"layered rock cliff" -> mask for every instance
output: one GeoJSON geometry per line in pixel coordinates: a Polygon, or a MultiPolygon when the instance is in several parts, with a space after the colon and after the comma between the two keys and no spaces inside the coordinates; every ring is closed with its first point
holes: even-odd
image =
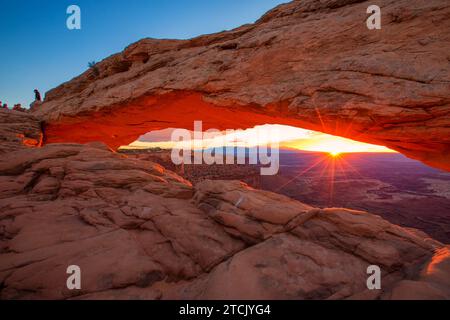
{"type": "Polygon", "coordinates": [[[373,2],[357,0],[301,0],[282,5],[269,12],[255,23],[229,31],[186,40],[167,40],[145,39],[131,45],[122,52],[109,57],[78,77],[48,92],[44,104],[35,111],[35,115],[46,120],[46,142],[85,142],[100,140],[114,148],[131,142],[150,130],[172,127],[185,127],[192,130],[193,120],[203,120],[206,128],[243,128],[265,123],[288,124],[387,146],[433,166],[449,170],[450,164],[450,7],[448,0],[381,0],[377,2],[382,11],[382,30],[369,30],[366,26],[367,8],[373,2]]]}

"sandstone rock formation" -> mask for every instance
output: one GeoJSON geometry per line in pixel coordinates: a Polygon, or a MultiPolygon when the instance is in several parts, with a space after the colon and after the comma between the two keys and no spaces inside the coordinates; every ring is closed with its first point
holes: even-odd
{"type": "Polygon", "coordinates": [[[401,228],[371,214],[343,209],[316,209],[280,195],[253,189],[238,181],[205,181],[194,187],[184,179],[154,163],[116,154],[100,143],[84,144],[54,144],[35,149],[22,150],[6,155],[0,166],[0,299],[249,299],[353,299],[450,298],[450,253],[448,248],[417,231],[401,228]],[[366,285],[366,268],[373,263],[379,265],[383,273],[383,291],[368,291],[366,285]],[[66,267],[77,264],[82,269],[82,290],[69,291],[66,286],[66,267]]]}
{"type": "Polygon", "coordinates": [[[109,148],[128,143],[147,131],[167,127],[190,127],[193,120],[204,120],[206,126],[222,129],[251,126],[263,123],[285,123],[387,145],[435,166],[449,169],[449,7],[447,1],[413,1],[379,1],[383,11],[383,30],[369,33],[363,23],[368,2],[356,0],[293,1],[274,9],[253,25],[247,25],[235,30],[184,41],[145,39],[98,64],[98,74],[92,70],[49,92],[44,103],[33,108],[32,114],[0,110],[0,299],[361,299],[450,299],[450,249],[419,231],[396,226],[370,213],[337,208],[318,209],[280,195],[253,189],[238,181],[205,181],[194,185],[154,162],[115,153],[109,148]],[[368,265],[379,265],[382,271],[382,290],[368,291],[366,285],[368,265]],[[68,265],[79,265],[82,271],[82,290],[69,291],[66,286],[68,265]],[[37,149],[41,144],[42,134],[47,145],[37,149]]]}
{"type": "Polygon", "coordinates": [[[234,30],[187,40],[166,40],[144,39],[99,63],[91,70],[47,93],[45,101],[34,113],[46,121],[46,142],[87,142],[95,140],[103,141],[113,148],[132,142],[140,135],[152,130],[170,127],[185,127],[192,130],[192,120],[204,120],[205,129],[212,127],[220,129],[248,127],[264,123],[288,124],[387,146],[433,166],[450,170],[450,17],[450,3],[446,0],[381,0],[376,3],[382,8],[382,30],[368,30],[365,23],[367,7],[373,2],[358,0],[301,0],[288,3],[275,8],[253,24],[243,26],[234,30]]]}
{"type": "Polygon", "coordinates": [[[41,124],[39,120],[33,116],[27,113],[3,109],[0,109],[0,155],[22,148],[31,147],[39,147],[42,143],[43,137],[41,129],[41,124]]]}

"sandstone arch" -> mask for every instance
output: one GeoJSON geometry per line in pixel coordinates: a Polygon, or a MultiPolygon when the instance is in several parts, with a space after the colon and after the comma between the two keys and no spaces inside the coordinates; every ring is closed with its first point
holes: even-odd
{"type": "Polygon", "coordinates": [[[48,144],[52,142],[83,142],[103,140],[113,147],[131,142],[141,133],[166,127],[191,127],[193,119],[205,121],[205,127],[229,128],[251,126],[261,123],[284,123],[383,144],[435,166],[449,170],[449,26],[450,6],[446,0],[378,1],[384,13],[382,33],[367,33],[361,28],[367,2],[358,0],[293,1],[275,9],[255,23],[229,32],[183,41],[143,40],[98,64],[98,74],[89,71],[49,92],[43,105],[35,104],[34,115],[0,109],[0,155],[0,299],[13,299],[218,299],[448,299],[450,295],[450,249],[420,231],[394,225],[370,213],[345,209],[315,208],[278,194],[253,189],[238,181],[207,181],[194,185],[172,172],[150,161],[113,153],[103,144],[48,144]],[[82,292],[66,291],[66,263],[78,262],[83,269],[82,292]],[[367,264],[380,266],[386,273],[381,291],[367,291],[367,264]],[[41,119],[47,145],[38,149],[24,147],[41,145],[41,119]],[[248,201],[245,206],[237,204],[243,194],[248,201]]]}
{"type": "Polygon", "coordinates": [[[450,170],[450,36],[450,4],[444,0],[425,1],[387,0],[379,1],[383,18],[382,30],[367,30],[365,23],[367,1],[339,0],[319,1],[308,0],[291,2],[273,9],[254,24],[243,26],[234,30],[187,40],[165,40],[145,39],[133,44],[120,53],[107,58],[98,64],[99,76],[89,71],[47,93],[45,101],[34,113],[45,121],[45,142],[83,142],[101,140],[113,147],[129,143],[145,132],[166,127],[192,127],[192,120],[203,120],[206,126],[220,129],[246,127],[264,123],[288,124],[387,146],[435,167],[450,170]]]}

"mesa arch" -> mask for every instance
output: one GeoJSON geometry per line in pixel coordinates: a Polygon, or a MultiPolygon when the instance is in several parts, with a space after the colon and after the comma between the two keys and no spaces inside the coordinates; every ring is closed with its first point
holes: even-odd
{"type": "Polygon", "coordinates": [[[368,30],[364,22],[368,2],[357,0],[334,0],[322,1],[306,0],[290,2],[273,9],[255,23],[229,31],[186,40],[166,40],[144,39],[127,47],[124,51],[101,61],[95,68],[48,92],[44,103],[33,110],[33,114],[44,121],[44,142],[86,142],[100,140],[114,148],[134,141],[140,135],[152,130],[173,127],[192,129],[193,120],[203,120],[205,130],[211,127],[219,129],[244,128],[266,123],[287,124],[386,146],[435,167],[450,171],[450,39],[450,4],[445,0],[424,1],[388,0],[379,1],[383,17],[382,30],[368,30]]]}

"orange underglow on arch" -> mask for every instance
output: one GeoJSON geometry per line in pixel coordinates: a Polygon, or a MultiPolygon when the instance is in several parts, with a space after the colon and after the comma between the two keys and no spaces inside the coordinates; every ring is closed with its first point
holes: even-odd
{"type": "Polygon", "coordinates": [[[148,132],[172,127],[192,130],[194,121],[203,120],[203,130],[214,129],[223,130],[236,128],[245,129],[268,123],[289,125],[300,127],[304,124],[300,120],[289,118],[276,110],[264,110],[268,114],[262,114],[257,106],[248,106],[220,107],[205,101],[200,93],[175,92],[159,96],[145,97],[129,104],[112,108],[107,112],[99,112],[73,118],[65,117],[55,122],[51,122],[45,126],[45,143],[86,143],[94,141],[102,141],[115,150],[123,145],[127,145],[136,140],[139,136],[148,132]]]}
{"type": "MultiPolygon", "coordinates": [[[[313,124],[309,121],[302,121],[302,118],[290,111],[287,104],[268,105],[264,106],[234,104],[228,101],[226,107],[221,107],[207,101],[202,93],[181,91],[176,91],[156,96],[146,96],[123,105],[112,106],[105,111],[91,113],[74,117],[64,117],[55,122],[47,123],[44,127],[44,144],[55,143],[87,143],[95,141],[100,141],[105,143],[114,150],[132,143],[145,133],[170,128],[181,128],[189,130],[193,130],[194,121],[203,121],[203,131],[211,129],[225,130],[230,129],[248,129],[256,126],[270,124],[283,125],[328,133],[334,135],[347,137],[371,143],[377,143],[360,134],[354,124],[345,122],[333,121],[333,127],[327,125],[331,120],[321,117],[317,124],[313,124]]],[[[318,150],[319,151],[337,155],[349,151],[345,149],[329,150],[318,150]]],[[[296,148],[295,144],[286,146],[296,148]]],[[[306,150],[317,151],[312,148],[306,150]]]]}

